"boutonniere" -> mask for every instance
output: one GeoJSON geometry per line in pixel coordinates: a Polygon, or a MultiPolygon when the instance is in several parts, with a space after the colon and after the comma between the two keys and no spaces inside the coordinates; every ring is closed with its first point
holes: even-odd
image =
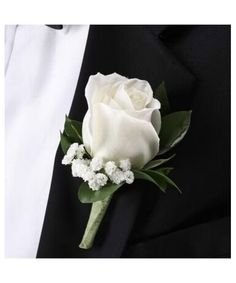
{"type": "Polygon", "coordinates": [[[78,189],[78,198],[83,203],[92,203],[89,219],[79,248],[87,249],[92,247],[96,234],[114,193],[119,189],[127,189],[126,185],[130,185],[137,179],[143,179],[156,185],[162,192],[166,192],[167,187],[171,186],[181,192],[177,185],[170,179],[169,174],[172,169],[163,165],[176,155],[165,158],[158,157],[170,150],[183,139],[189,128],[191,117],[191,111],[180,111],[171,113],[164,83],[159,86],[154,96],[151,87],[147,81],[136,79],[129,79],[115,73],[106,76],[99,73],[90,77],[85,90],[85,94],[88,105],[88,110],[82,122],[72,120],[66,117],[64,131],[61,135],[61,146],[64,153],[62,164],[71,166],[72,177],[82,178],[83,182],[78,189]]]}

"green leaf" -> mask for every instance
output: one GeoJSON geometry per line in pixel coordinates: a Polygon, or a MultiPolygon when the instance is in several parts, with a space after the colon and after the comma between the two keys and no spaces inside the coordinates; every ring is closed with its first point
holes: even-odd
{"type": "Polygon", "coordinates": [[[135,170],[133,171],[134,173],[135,179],[142,179],[153,183],[163,192],[167,191],[166,190],[166,186],[167,187],[165,183],[163,182],[159,182],[159,181],[154,179],[149,173],[148,171],[144,171],[146,172],[139,170],[135,170]]]}
{"type": "Polygon", "coordinates": [[[69,148],[71,144],[71,143],[67,136],[61,132],[60,133],[60,142],[63,153],[66,154],[66,153],[69,148]]]}
{"type": "Polygon", "coordinates": [[[183,193],[181,191],[175,183],[168,177],[164,174],[159,171],[150,170],[146,170],[148,171],[145,171],[145,173],[149,174],[156,182],[162,184],[163,186],[164,187],[168,185],[168,184],[176,188],[179,192],[179,193],[183,193]]]}
{"type": "Polygon", "coordinates": [[[162,115],[165,115],[170,113],[171,111],[169,102],[166,90],[164,80],[158,87],[155,93],[154,97],[158,99],[159,100],[161,104],[161,108],[160,110],[162,115]]]}
{"type": "Polygon", "coordinates": [[[191,115],[192,111],[178,111],[180,112],[175,112],[170,114],[163,117],[162,120],[161,130],[159,135],[160,141],[160,150],[158,154],[159,155],[164,153],[168,151],[181,141],[187,132],[189,128],[191,120],[191,115]]]}
{"type": "Polygon", "coordinates": [[[64,127],[66,135],[71,138],[75,141],[82,143],[82,122],[77,121],[69,119],[66,115],[66,118],[64,127]]]}
{"type": "Polygon", "coordinates": [[[165,175],[169,175],[169,173],[175,168],[171,167],[162,167],[164,168],[159,168],[156,170],[154,171],[157,171],[165,175]]]}
{"type": "Polygon", "coordinates": [[[168,162],[170,160],[174,157],[175,157],[176,154],[174,154],[168,158],[164,159],[152,160],[146,164],[143,168],[144,170],[148,170],[149,169],[154,168],[161,165],[162,164],[168,162]]]}
{"type": "Polygon", "coordinates": [[[99,190],[97,191],[93,191],[90,187],[89,189],[88,183],[83,182],[80,186],[79,188],[78,195],[79,200],[83,203],[92,203],[103,200],[112,194],[121,187],[124,183],[118,184],[120,185],[112,184],[108,184],[103,187],[99,190]]]}
{"type": "Polygon", "coordinates": [[[154,179],[146,173],[140,170],[133,170],[134,175],[135,179],[141,179],[154,183],[156,185],[157,185],[154,179]]]}

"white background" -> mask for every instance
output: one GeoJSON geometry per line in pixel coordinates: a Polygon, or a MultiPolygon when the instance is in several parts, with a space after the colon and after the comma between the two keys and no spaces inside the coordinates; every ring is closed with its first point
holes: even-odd
{"type": "MultiPolygon", "coordinates": [[[[227,0],[221,1],[202,0],[194,1],[185,0],[171,1],[152,1],[146,0],[138,3],[138,0],[120,0],[115,2],[110,0],[88,1],[65,1],[48,1],[44,0],[38,1],[14,1],[8,0],[0,6],[1,32],[1,85],[0,119],[1,118],[0,140],[1,144],[0,153],[1,210],[0,217],[1,221],[0,240],[1,247],[0,276],[0,282],[8,282],[71,282],[75,281],[84,282],[149,282],[176,282],[189,282],[193,283],[198,282],[236,282],[233,278],[235,259],[229,259],[4,259],[4,158],[4,102],[4,24],[99,24],[119,24],[229,24],[234,25],[235,11],[232,1],[227,0]]],[[[236,145],[236,140],[234,122],[236,117],[235,110],[232,114],[232,145],[236,145]]],[[[232,203],[234,203],[235,197],[234,191],[235,185],[235,177],[232,173],[232,203]]],[[[235,151],[232,147],[232,167],[234,171],[235,151]]],[[[232,224],[232,239],[235,239],[235,220],[232,224]]],[[[232,51],[236,48],[232,26],[232,51]]],[[[232,109],[236,109],[234,94],[232,96],[232,109]]],[[[232,257],[234,257],[235,246],[232,241],[232,257]]],[[[232,218],[235,219],[235,209],[232,205],[232,218]]],[[[236,60],[232,55],[232,67],[236,60]]],[[[232,94],[234,93],[234,85],[232,80],[232,94]]]]}

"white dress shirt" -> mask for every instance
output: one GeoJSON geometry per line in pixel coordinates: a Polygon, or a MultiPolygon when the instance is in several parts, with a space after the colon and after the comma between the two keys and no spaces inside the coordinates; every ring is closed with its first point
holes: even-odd
{"type": "Polygon", "coordinates": [[[26,26],[6,26],[5,75],[5,91],[6,147],[5,151],[6,169],[5,212],[5,251],[6,257],[35,257],[38,248],[50,187],[53,169],[55,154],[60,140],[59,131],[63,129],[65,114],[69,113],[81,67],[89,28],[88,26],[66,26],[61,30],[55,30],[45,25],[26,26]]]}

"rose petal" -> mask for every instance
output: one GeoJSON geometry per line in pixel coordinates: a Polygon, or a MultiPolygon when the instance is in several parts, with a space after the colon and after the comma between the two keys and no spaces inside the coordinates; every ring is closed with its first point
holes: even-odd
{"type": "Polygon", "coordinates": [[[89,107],[92,107],[93,104],[101,102],[103,100],[107,93],[115,92],[116,88],[118,88],[120,83],[120,82],[124,82],[128,79],[116,73],[111,74],[106,76],[100,73],[95,74],[97,75],[92,75],[90,76],[87,84],[85,90],[85,96],[86,96],[89,107]],[[119,82],[118,86],[116,83],[119,82]]]}
{"type": "Polygon", "coordinates": [[[131,80],[127,80],[125,84],[125,89],[127,94],[130,98],[135,109],[138,110],[143,109],[146,105],[150,103],[153,98],[153,92],[148,82],[144,80],[134,79],[129,79],[131,80]]]}
{"type": "Polygon", "coordinates": [[[159,138],[151,122],[140,120],[128,115],[125,111],[121,111],[113,109],[106,105],[100,103],[94,106],[94,110],[92,124],[92,138],[91,149],[92,155],[104,158],[106,160],[113,160],[117,162],[121,159],[129,158],[133,167],[141,168],[158,153],[159,147],[159,138]]]}

